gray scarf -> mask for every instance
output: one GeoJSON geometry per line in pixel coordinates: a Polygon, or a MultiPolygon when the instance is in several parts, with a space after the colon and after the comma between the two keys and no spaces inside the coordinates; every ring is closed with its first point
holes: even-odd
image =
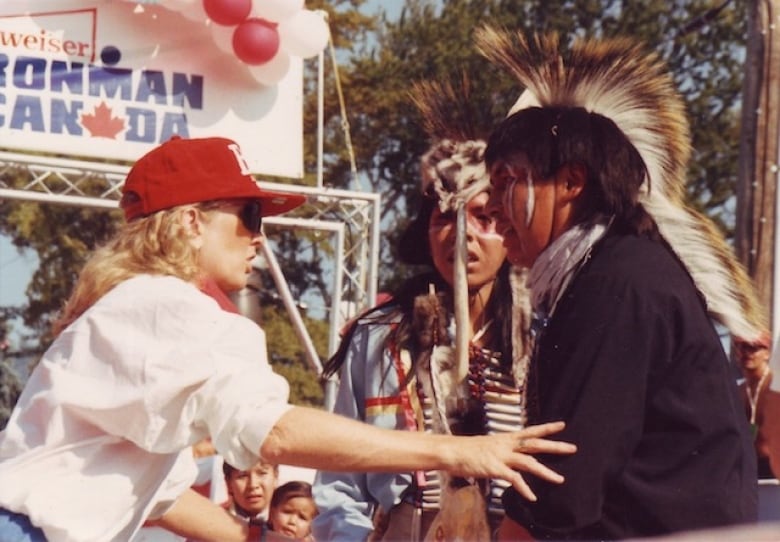
{"type": "Polygon", "coordinates": [[[552,316],[559,300],[578,270],[588,259],[594,244],[604,236],[611,222],[609,218],[599,215],[588,223],[577,224],[562,234],[541,253],[531,268],[527,283],[531,294],[532,309],[535,317],[547,320],[552,316]]]}

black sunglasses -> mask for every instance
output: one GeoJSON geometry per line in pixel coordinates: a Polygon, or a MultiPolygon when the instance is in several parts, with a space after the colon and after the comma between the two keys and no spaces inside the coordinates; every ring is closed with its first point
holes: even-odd
{"type": "Polygon", "coordinates": [[[255,235],[262,233],[262,213],[261,202],[258,200],[250,200],[241,209],[238,215],[244,226],[248,231],[255,235]]]}

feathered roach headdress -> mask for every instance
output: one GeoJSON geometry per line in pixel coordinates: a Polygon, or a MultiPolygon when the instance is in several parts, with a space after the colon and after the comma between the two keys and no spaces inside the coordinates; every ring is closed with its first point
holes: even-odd
{"type": "Polygon", "coordinates": [[[635,146],[645,162],[649,176],[639,200],[655,220],[662,234],[686,266],[706,300],[710,314],[729,329],[734,336],[749,342],[761,342],[766,332],[765,316],[756,296],[753,283],[712,221],[684,203],[687,168],[691,152],[689,127],[682,98],[662,60],[656,53],[647,54],[638,43],[626,38],[576,41],[564,59],[557,34],[538,35],[529,40],[520,33],[511,33],[486,26],[476,31],[477,48],[487,59],[508,69],[525,88],[508,115],[529,107],[582,107],[612,120],[635,146]]]}

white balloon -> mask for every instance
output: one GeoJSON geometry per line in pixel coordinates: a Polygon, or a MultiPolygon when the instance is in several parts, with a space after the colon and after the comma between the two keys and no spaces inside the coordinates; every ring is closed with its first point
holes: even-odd
{"type": "Polygon", "coordinates": [[[224,52],[233,55],[234,53],[232,42],[235,29],[235,26],[226,26],[214,23],[213,21],[209,20],[208,24],[214,42],[219,49],[224,52]]]}
{"type": "Polygon", "coordinates": [[[179,12],[191,7],[190,4],[196,0],[158,0],[158,4],[165,8],[175,12],[179,12]]]}
{"type": "Polygon", "coordinates": [[[280,22],[289,18],[304,8],[304,0],[253,0],[253,5],[252,14],[257,17],[273,22],[280,22]]]}
{"type": "Polygon", "coordinates": [[[290,56],[285,51],[279,50],[275,56],[267,62],[260,65],[248,66],[249,71],[253,78],[265,86],[271,86],[277,83],[288,73],[290,66],[290,56]]]}
{"type": "Polygon", "coordinates": [[[208,18],[208,16],[205,11],[202,0],[194,0],[196,1],[189,2],[179,10],[184,17],[194,22],[200,22],[205,23],[208,18]]]}
{"type": "Polygon", "coordinates": [[[328,43],[330,32],[326,20],[320,13],[309,10],[301,10],[289,19],[279,23],[278,30],[281,42],[280,46],[290,53],[303,58],[313,57],[322,51],[328,43]]]}

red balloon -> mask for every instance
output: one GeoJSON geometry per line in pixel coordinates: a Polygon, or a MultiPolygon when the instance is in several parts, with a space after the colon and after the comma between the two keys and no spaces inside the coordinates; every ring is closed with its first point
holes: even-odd
{"type": "Polygon", "coordinates": [[[203,4],[204,10],[210,19],[217,24],[227,26],[233,26],[237,25],[243,21],[249,16],[252,6],[252,0],[203,0],[203,4]]]}
{"type": "Polygon", "coordinates": [[[237,57],[245,63],[251,65],[261,65],[272,59],[279,50],[280,40],[276,25],[260,18],[251,18],[239,24],[233,34],[233,49],[237,57]]]}

